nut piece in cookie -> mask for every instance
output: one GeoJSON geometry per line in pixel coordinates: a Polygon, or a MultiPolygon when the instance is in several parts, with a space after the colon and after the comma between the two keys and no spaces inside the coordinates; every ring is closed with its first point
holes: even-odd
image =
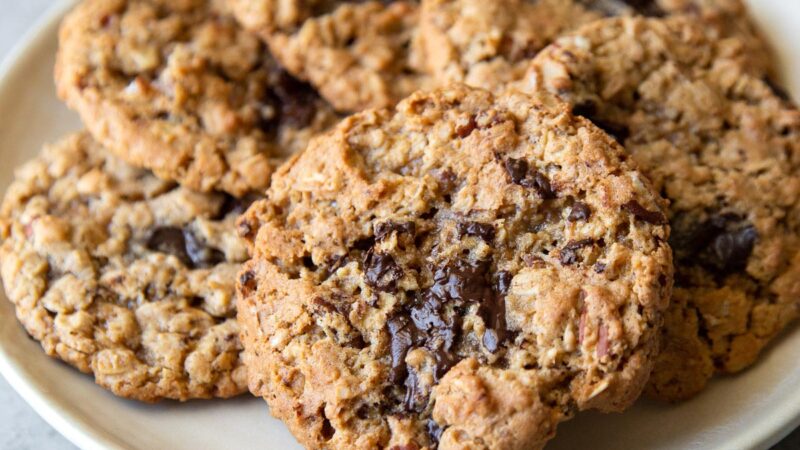
{"type": "Polygon", "coordinates": [[[223,191],[239,196],[266,188],[275,165],[291,154],[305,147],[310,136],[330,125],[335,117],[330,107],[307,85],[296,80],[280,69],[257,37],[239,28],[232,18],[206,0],[159,1],[155,0],[87,0],[78,5],[65,20],[61,28],[56,68],[56,80],[59,96],[80,114],[87,127],[96,139],[130,164],[152,170],[160,177],[199,191],[223,191]]]}
{"type": "Polygon", "coordinates": [[[731,39],[720,41],[710,39],[703,28],[680,18],[665,19],[617,18],[594,23],[560,39],[537,56],[521,86],[525,91],[554,93],[572,105],[574,113],[585,116],[617,138],[670,203],[671,243],[676,258],[676,281],[672,306],[667,314],[664,330],[664,350],[657,360],[648,391],[661,399],[682,400],[700,392],[714,373],[735,373],[754,363],[759,353],[800,311],[800,191],[800,112],[779,91],[756,75],[744,50],[731,39]]]}
{"type": "Polygon", "coordinates": [[[603,17],[640,15],[661,17],[671,15],[688,16],[702,23],[706,32],[715,40],[736,36],[746,46],[752,64],[766,72],[773,65],[769,53],[739,0],[660,0],[638,1],[604,0],[422,0],[417,50],[423,63],[422,70],[430,72],[439,87],[456,81],[498,92],[504,90],[507,83],[520,79],[524,73],[528,62],[542,49],[563,34],[603,17]]]}
{"type": "Polygon", "coordinates": [[[346,119],[277,172],[266,201],[256,202],[239,221],[239,228],[247,237],[254,256],[240,271],[238,311],[252,392],[267,399],[271,413],[285,422],[301,443],[310,448],[465,448],[522,449],[539,448],[554,435],[557,424],[581,410],[620,411],[636,400],[649,375],[672,282],[672,264],[663,202],[616,142],[586,120],[574,116],[561,104],[517,94],[499,96],[459,85],[429,93],[416,93],[391,110],[369,110],[346,119]]]}
{"type": "Polygon", "coordinates": [[[390,106],[411,93],[429,85],[429,77],[417,71],[412,42],[418,23],[418,2],[413,0],[384,1],[284,0],[228,0],[236,17],[247,28],[262,36],[275,56],[288,71],[319,89],[322,96],[340,111],[358,111],[371,107],[390,106]]]}
{"type": "Polygon", "coordinates": [[[97,383],[117,395],[149,402],[165,398],[181,400],[234,396],[246,391],[245,368],[240,357],[239,328],[235,320],[234,281],[240,263],[248,257],[245,244],[235,233],[234,220],[246,205],[225,195],[196,193],[159,179],[143,169],[135,169],[112,156],[86,133],[77,133],[45,148],[40,156],[19,168],[0,208],[0,271],[8,298],[14,303],[18,319],[48,354],[94,376],[97,383]]]}

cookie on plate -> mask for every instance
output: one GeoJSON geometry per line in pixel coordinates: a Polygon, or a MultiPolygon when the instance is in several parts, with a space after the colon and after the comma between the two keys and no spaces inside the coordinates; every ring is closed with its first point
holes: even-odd
{"type": "Polygon", "coordinates": [[[418,20],[418,2],[414,0],[385,1],[319,0],[228,0],[237,18],[247,28],[257,33],[267,41],[274,55],[288,71],[314,85],[332,105],[343,111],[358,111],[371,107],[390,106],[411,93],[427,86],[429,78],[415,70],[412,41],[418,20]]]}
{"type": "Polygon", "coordinates": [[[618,138],[670,204],[671,238],[677,267],[673,301],[665,323],[665,347],[656,364],[649,389],[655,396],[669,400],[685,399],[701,391],[714,372],[735,373],[754,363],[760,351],[800,312],[800,164],[800,114],[781,90],[750,74],[749,60],[738,53],[742,46],[708,39],[702,28],[681,19],[616,18],[590,24],[539,53],[522,85],[523,90],[552,92],[573,105],[573,112],[585,116],[618,138]]]}
{"type": "Polygon", "coordinates": [[[225,195],[197,193],[159,179],[143,169],[136,169],[113,157],[86,133],[77,133],[45,148],[40,156],[19,168],[0,208],[0,271],[8,298],[14,303],[18,319],[48,353],[95,377],[97,383],[117,395],[149,402],[164,398],[184,400],[195,398],[230,397],[246,391],[246,379],[235,317],[234,283],[239,264],[248,257],[245,243],[236,235],[234,220],[246,205],[225,195]]]}
{"type": "Polygon", "coordinates": [[[81,117],[96,139],[130,164],[150,169],[162,178],[177,181],[188,188],[201,191],[223,191],[239,196],[266,188],[275,165],[294,152],[304,148],[310,135],[327,127],[334,117],[331,109],[309,86],[294,79],[278,67],[257,37],[239,28],[233,19],[207,0],[87,0],[78,5],[62,24],[56,68],[56,80],[59,94],[81,117]]]}
{"type": "Polygon", "coordinates": [[[422,0],[418,47],[423,55],[420,59],[439,85],[455,82],[461,82],[495,91],[502,90],[506,84],[522,77],[530,59],[559,36],[580,26],[607,16],[632,15],[660,16],[669,15],[689,15],[701,21],[710,35],[716,39],[733,35],[746,37],[742,40],[750,51],[752,62],[766,70],[771,63],[770,56],[749,19],[746,10],[739,0],[674,0],[642,1],[602,0],[499,0],[493,1],[471,0],[422,0]]]}
{"type": "Polygon", "coordinates": [[[280,169],[265,201],[253,204],[237,225],[255,252],[240,272],[238,309],[251,392],[265,398],[273,414],[287,423],[300,442],[310,448],[539,448],[554,435],[557,424],[581,410],[620,411],[637,399],[649,375],[672,282],[672,263],[663,201],[627,158],[622,147],[586,120],[572,115],[560,104],[516,94],[497,96],[457,84],[447,89],[411,95],[392,110],[371,110],[349,117],[280,169]]]}

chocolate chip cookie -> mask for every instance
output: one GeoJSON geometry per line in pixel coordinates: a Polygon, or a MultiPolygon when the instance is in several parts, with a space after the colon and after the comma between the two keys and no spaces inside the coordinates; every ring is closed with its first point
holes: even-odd
{"type": "Polygon", "coordinates": [[[40,156],[19,168],[0,208],[0,268],[7,296],[15,305],[18,319],[48,353],[93,376],[98,384],[120,396],[146,401],[236,396],[246,390],[246,379],[235,317],[234,285],[239,264],[248,257],[245,243],[236,235],[234,221],[247,204],[222,194],[200,194],[159,179],[143,169],[134,168],[112,156],[86,133],[78,133],[45,148],[40,156]]]}
{"type": "Polygon", "coordinates": [[[800,302],[800,144],[800,114],[781,90],[753,74],[747,58],[742,56],[742,46],[729,41],[710,41],[701,26],[679,19],[616,18],[595,23],[558,40],[537,56],[522,86],[523,90],[552,92],[572,104],[573,112],[588,118],[622,142],[662,194],[670,201],[671,240],[677,266],[673,305],[666,316],[664,349],[656,364],[649,390],[658,397],[670,400],[686,399],[700,391],[714,373],[735,373],[754,363],[759,353],[798,313],[800,302]]]}
{"type": "Polygon", "coordinates": [[[330,107],[307,85],[296,80],[280,69],[257,37],[239,28],[232,18],[209,0],[88,0],[81,3],[65,20],[61,29],[56,71],[56,79],[59,95],[78,112],[96,139],[132,165],[151,169],[160,177],[199,191],[220,190],[239,196],[266,188],[275,165],[297,150],[303,149],[311,135],[331,124],[334,115],[330,107]]]}
{"type": "Polygon", "coordinates": [[[748,47],[752,63],[767,70],[771,63],[770,55],[739,0],[665,0],[653,1],[593,0],[422,0],[419,40],[426,70],[433,74],[437,85],[453,82],[461,82],[495,91],[503,90],[506,84],[521,78],[530,59],[559,36],[580,26],[607,16],[634,15],[658,16],[671,15],[688,15],[702,22],[707,32],[715,39],[736,35],[748,47]]]}
{"type": "Polygon", "coordinates": [[[411,93],[428,85],[429,77],[416,70],[412,42],[418,19],[418,2],[414,0],[382,1],[337,0],[228,0],[236,16],[245,27],[257,33],[267,41],[275,57],[294,75],[311,83],[336,108],[343,111],[358,111],[371,107],[390,106],[411,93]]]}
{"type": "Polygon", "coordinates": [[[486,91],[458,85],[435,92],[414,94],[392,110],[372,110],[349,117],[277,172],[267,200],[255,203],[237,224],[255,254],[240,272],[238,309],[251,392],[265,398],[273,414],[285,422],[307,448],[539,448],[554,435],[557,424],[581,410],[620,411],[634,401],[647,381],[672,283],[672,265],[663,200],[628,160],[623,148],[585,119],[571,115],[563,104],[513,93],[496,97],[486,91]]]}

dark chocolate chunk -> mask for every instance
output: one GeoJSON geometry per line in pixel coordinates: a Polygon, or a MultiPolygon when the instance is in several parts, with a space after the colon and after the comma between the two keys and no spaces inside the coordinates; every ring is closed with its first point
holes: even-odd
{"type": "Polygon", "coordinates": [[[746,269],[747,263],[758,238],[758,231],[752,226],[747,226],[737,230],[726,231],[717,235],[699,256],[700,263],[710,270],[722,274],[726,274],[742,271],[746,269]]]}
{"type": "Polygon", "coordinates": [[[414,222],[398,222],[388,221],[375,225],[375,241],[381,241],[392,232],[396,232],[399,234],[406,234],[412,237],[416,234],[416,227],[414,222]]]}
{"type": "Polygon", "coordinates": [[[159,227],[154,230],[148,239],[147,246],[148,249],[172,255],[179,259],[186,267],[191,267],[192,261],[186,249],[186,243],[183,231],[176,227],[159,227]]]}
{"type": "Polygon", "coordinates": [[[221,251],[215,248],[209,247],[195,237],[193,233],[185,229],[183,232],[185,239],[186,252],[191,260],[192,262],[192,267],[199,267],[203,268],[210,267],[225,261],[225,254],[221,251]]]}
{"type": "Polygon", "coordinates": [[[636,218],[652,224],[663,225],[667,223],[667,217],[660,211],[651,211],[646,209],[639,203],[635,200],[631,200],[621,206],[623,210],[631,214],[636,218]]]}
{"type": "Polygon", "coordinates": [[[528,165],[527,161],[520,159],[508,158],[505,162],[504,167],[511,180],[514,184],[521,185],[526,180],[528,173],[528,165]]]}
{"type": "Polygon", "coordinates": [[[551,199],[556,197],[555,193],[548,178],[536,170],[531,170],[527,161],[520,159],[508,158],[505,162],[504,166],[506,171],[513,183],[524,187],[533,189],[544,199],[551,199]]]}
{"type": "Polygon", "coordinates": [[[581,240],[568,242],[560,251],[559,258],[562,265],[571,265],[578,262],[578,251],[583,248],[594,245],[595,241],[592,239],[585,239],[581,240]]]}
{"type": "Polygon", "coordinates": [[[652,17],[662,17],[666,13],[660,8],[655,0],[581,0],[588,8],[598,12],[608,17],[612,17],[630,14],[632,12],[641,15],[652,17]]]}
{"type": "Polygon", "coordinates": [[[591,211],[590,207],[586,204],[581,202],[576,202],[572,207],[568,219],[570,222],[587,221],[591,215],[591,211]]]}
{"type": "Polygon", "coordinates": [[[199,240],[188,230],[182,230],[176,227],[159,227],[152,232],[147,242],[147,247],[151,250],[169,254],[175,256],[185,265],[190,268],[213,266],[225,260],[224,253],[214,248],[207,246],[199,240]]]}
{"type": "Polygon", "coordinates": [[[726,275],[745,270],[750,256],[759,237],[756,229],[740,217],[734,214],[715,215],[699,225],[688,225],[683,221],[676,221],[670,242],[675,252],[676,259],[684,264],[699,264],[711,272],[721,275],[726,275]]]}
{"type": "Polygon", "coordinates": [[[434,443],[438,443],[441,438],[441,436],[444,431],[444,427],[439,426],[433,419],[429,419],[427,423],[427,430],[428,434],[434,443]]]}
{"type": "Polygon", "coordinates": [[[462,238],[465,236],[473,236],[478,237],[489,243],[493,241],[496,232],[494,226],[490,224],[475,222],[469,222],[465,223],[459,223],[457,226],[458,236],[462,238]]]}
{"type": "Polygon", "coordinates": [[[221,220],[230,215],[239,216],[245,212],[253,202],[263,198],[261,194],[250,193],[241,198],[237,198],[230,195],[226,194],[222,205],[217,213],[212,219],[215,220],[221,220]]]}
{"type": "Polygon", "coordinates": [[[239,277],[239,284],[244,295],[248,295],[250,292],[256,288],[255,275],[253,271],[248,270],[248,271],[242,273],[239,277]]]}
{"type": "Polygon", "coordinates": [[[353,247],[358,250],[367,251],[371,249],[375,244],[375,238],[371,236],[364,238],[358,240],[353,243],[353,247]]]}
{"type": "Polygon", "coordinates": [[[438,267],[434,273],[434,284],[427,291],[428,295],[433,295],[445,302],[452,301],[459,305],[471,302],[479,302],[492,293],[486,278],[489,267],[489,261],[480,261],[473,263],[467,261],[459,260],[453,263],[438,267]]]}
{"type": "Polygon", "coordinates": [[[379,291],[386,292],[395,292],[397,287],[397,282],[403,275],[403,271],[396,263],[394,259],[391,255],[383,253],[376,253],[371,249],[367,252],[364,261],[366,284],[379,291]]]}
{"type": "Polygon", "coordinates": [[[191,268],[212,266],[225,261],[225,254],[214,248],[208,247],[198,239],[188,230],[182,230],[176,227],[157,227],[151,234],[147,241],[147,247],[151,250],[169,254],[176,257],[187,267],[191,268]]]}
{"type": "Polygon", "coordinates": [[[316,91],[308,84],[300,81],[290,75],[282,70],[276,75],[276,79],[272,90],[275,96],[278,100],[279,112],[278,118],[281,124],[298,128],[306,127],[311,123],[316,114],[316,105],[318,98],[316,91]]]}
{"type": "Polygon", "coordinates": [[[493,295],[485,299],[479,306],[479,314],[482,318],[485,324],[486,329],[482,341],[485,348],[492,353],[496,353],[502,343],[506,340],[508,333],[505,318],[505,298],[510,287],[512,276],[509,272],[502,271],[497,274],[497,278],[493,295]]]}

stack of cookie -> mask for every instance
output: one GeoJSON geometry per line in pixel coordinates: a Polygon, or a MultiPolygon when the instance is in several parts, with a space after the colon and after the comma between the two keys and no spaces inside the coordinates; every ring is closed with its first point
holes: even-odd
{"type": "Polygon", "coordinates": [[[121,396],[139,400],[225,398],[247,392],[262,398],[306,448],[487,449],[541,449],[561,423],[583,410],[623,411],[643,393],[674,402],[698,394],[714,374],[738,372],[755,362],[760,351],[800,314],[800,112],[771,80],[773,61],[739,0],[493,0],[352,1],[312,0],[83,0],[62,24],[56,70],[57,92],[81,117],[87,129],[45,147],[39,157],[19,168],[0,209],[0,270],[20,322],[48,353],[94,376],[98,384],[121,396]]]}

